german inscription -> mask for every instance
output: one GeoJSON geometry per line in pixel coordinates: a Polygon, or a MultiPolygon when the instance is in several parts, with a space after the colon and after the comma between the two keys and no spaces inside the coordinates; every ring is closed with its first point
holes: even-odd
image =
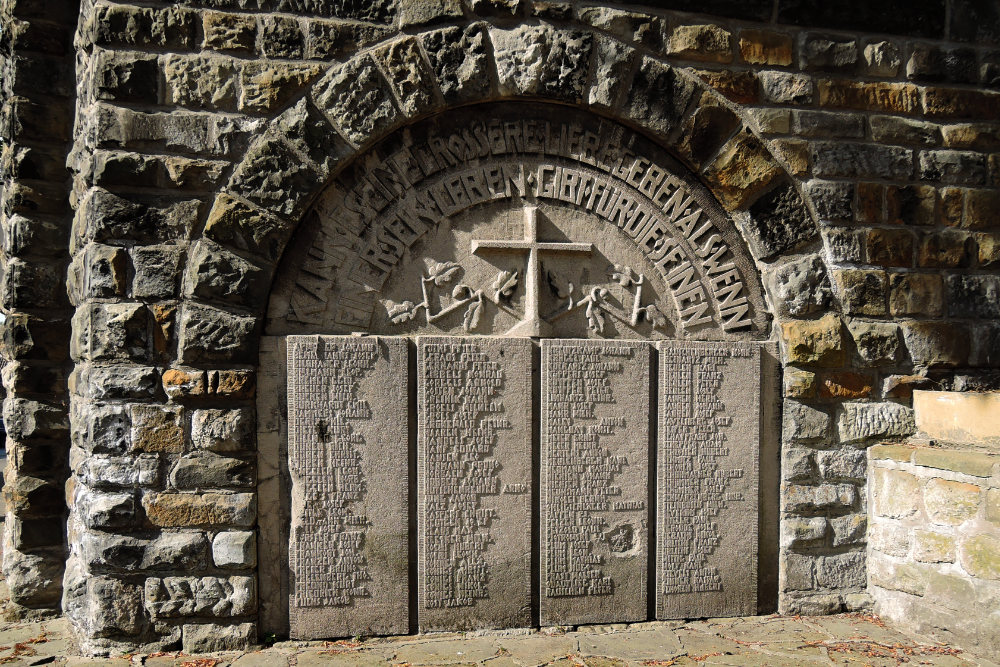
{"type": "Polygon", "coordinates": [[[289,555],[291,573],[290,635],[303,638],[364,634],[389,634],[408,632],[407,469],[408,424],[407,393],[407,343],[405,339],[313,336],[293,336],[288,339],[288,443],[289,469],[292,479],[292,522],[289,555]]]}
{"type": "Polygon", "coordinates": [[[421,630],[446,630],[521,627],[530,625],[531,399],[532,342],[528,339],[423,337],[418,339],[418,586],[418,619],[421,630]]]}
{"type": "MultiPolygon", "coordinates": [[[[281,312],[292,321],[335,326],[349,330],[364,329],[384,315],[386,298],[398,303],[411,296],[383,293],[387,280],[397,268],[419,252],[420,243],[469,209],[494,207],[503,202],[512,207],[547,205],[571,210],[576,217],[614,230],[646,265],[632,267],[654,280],[668,297],[663,304],[666,315],[680,333],[717,329],[730,333],[753,330],[761,307],[759,288],[747,279],[754,266],[728,218],[668,156],[639,136],[613,122],[565,110],[549,112],[544,105],[495,104],[487,112],[450,114],[448,123],[426,122],[383,144],[376,154],[339,178],[321,197],[310,221],[311,235],[299,256],[293,284],[285,285],[281,312]]],[[[609,265],[633,261],[609,257],[609,265]]],[[[530,288],[526,275],[519,288],[530,288]]]]}
{"type": "Polygon", "coordinates": [[[721,344],[663,341],[659,343],[659,421],[657,485],[658,501],[656,603],[657,619],[749,615],[757,613],[757,488],[760,435],[761,348],[757,345],[731,343],[721,344]]]}
{"type": "Polygon", "coordinates": [[[542,340],[541,421],[541,566],[540,616],[542,625],[640,621],[646,619],[647,517],[647,483],[649,447],[649,373],[651,350],[647,343],[614,341],[542,340]]]}

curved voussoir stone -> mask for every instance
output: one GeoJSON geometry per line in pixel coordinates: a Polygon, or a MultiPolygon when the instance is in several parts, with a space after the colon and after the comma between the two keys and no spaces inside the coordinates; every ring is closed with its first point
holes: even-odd
{"type": "Polygon", "coordinates": [[[237,169],[229,185],[231,191],[278,215],[296,219],[303,212],[312,195],[322,185],[323,177],[316,167],[305,162],[289,145],[283,137],[271,134],[253,145],[237,169]]]}
{"type": "Polygon", "coordinates": [[[337,166],[341,160],[352,154],[353,150],[346,140],[339,134],[327,118],[310,99],[304,98],[281,114],[274,122],[273,132],[282,137],[286,143],[312,162],[318,169],[322,177],[328,176],[337,166]]]}
{"type": "Polygon", "coordinates": [[[588,92],[587,101],[591,106],[607,109],[615,109],[630,86],[632,70],[636,52],[633,48],[615,39],[595,33],[594,40],[594,49],[596,54],[590,88],[588,92]]]}
{"type": "Polygon", "coordinates": [[[377,49],[373,54],[376,61],[386,75],[399,103],[400,110],[409,117],[416,117],[430,112],[440,107],[439,99],[435,93],[435,80],[429,64],[421,53],[418,39],[414,37],[406,37],[377,49]]]}
{"type": "Polygon", "coordinates": [[[695,82],[668,65],[648,57],[644,57],[639,69],[635,75],[623,109],[626,116],[656,134],[664,141],[678,127],[698,87],[695,82]]]}
{"type": "Polygon", "coordinates": [[[719,152],[713,162],[706,167],[703,173],[704,177],[724,206],[731,211],[747,209],[763,192],[786,174],[784,170],[759,138],[747,130],[737,133],[719,152]]]}
{"type": "Polygon", "coordinates": [[[204,230],[204,236],[224,246],[253,254],[271,262],[276,262],[280,257],[293,230],[293,226],[285,220],[274,216],[259,208],[225,193],[217,196],[208,216],[204,230]]]}
{"type": "Polygon", "coordinates": [[[488,54],[489,42],[484,24],[476,23],[463,28],[449,27],[425,33],[420,37],[446,105],[477,101],[492,95],[492,84],[488,54]]]}
{"type": "Polygon", "coordinates": [[[749,210],[749,220],[745,227],[745,233],[752,250],[758,259],[769,259],[783,252],[793,249],[817,238],[818,234],[806,207],[799,194],[791,183],[786,183],[767,193],[754,203],[749,210]]]}
{"type": "Polygon", "coordinates": [[[584,96],[594,36],[589,32],[556,30],[547,25],[537,26],[522,25],[512,29],[493,28],[490,32],[497,69],[500,93],[504,96],[530,95],[575,102],[580,102],[584,96]]]}
{"type": "Polygon", "coordinates": [[[366,55],[357,57],[329,71],[312,90],[312,97],[318,107],[336,122],[351,142],[359,146],[367,143],[393,126],[400,118],[391,89],[371,57],[366,55]]]}
{"type": "Polygon", "coordinates": [[[185,280],[185,295],[211,301],[228,302],[239,305],[252,306],[260,303],[265,299],[270,283],[270,271],[235,254],[208,240],[203,239],[196,243],[189,256],[187,274],[185,280]]]}

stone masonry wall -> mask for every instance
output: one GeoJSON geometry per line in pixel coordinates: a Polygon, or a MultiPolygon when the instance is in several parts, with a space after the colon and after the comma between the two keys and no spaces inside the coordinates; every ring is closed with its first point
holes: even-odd
{"type": "Polygon", "coordinates": [[[871,516],[869,531],[869,582],[877,613],[915,631],[935,634],[944,639],[994,656],[1000,649],[1000,625],[996,612],[1000,591],[1000,456],[955,446],[935,447],[916,447],[901,445],[879,445],[869,449],[871,516]]]}
{"type": "Polygon", "coordinates": [[[58,608],[66,553],[64,486],[68,472],[68,396],[70,307],[65,288],[70,220],[70,178],[64,162],[70,145],[74,106],[74,75],[72,41],[79,5],[71,0],[5,0],[0,5],[0,86],[2,101],[0,180],[0,306],[4,319],[0,339],[5,395],[3,417],[7,430],[8,465],[5,474],[6,519],[3,534],[3,571],[11,589],[13,615],[28,616],[58,608]]]}
{"type": "Polygon", "coordinates": [[[1000,225],[999,26],[989,4],[955,3],[911,2],[912,12],[884,12],[885,25],[808,12],[794,2],[700,2],[718,16],[543,1],[342,2],[327,0],[244,3],[226,0],[142,5],[85,1],[76,37],[77,109],[72,157],[74,219],[67,284],[73,307],[70,520],[64,603],[86,650],[95,652],[142,647],[218,648],[247,641],[256,635],[254,417],[256,342],[274,266],[310,200],[339,165],[394,127],[455,104],[509,97],[556,99],[624,119],[663,141],[704,181],[741,225],[762,273],[785,363],[780,594],[782,612],[828,612],[865,606],[865,448],[879,438],[906,435],[914,428],[908,391],[925,383],[964,389],[992,382],[1000,359],[1000,225]]]}

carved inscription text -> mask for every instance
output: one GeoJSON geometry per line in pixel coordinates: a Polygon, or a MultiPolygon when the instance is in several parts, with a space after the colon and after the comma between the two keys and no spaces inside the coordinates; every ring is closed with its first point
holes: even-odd
{"type": "Polygon", "coordinates": [[[288,400],[290,469],[299,481],[304,498],[298,529],[290,551],[291,566],[295,576],[295,603],[301,607],[347,606],[356,599],[370,597],[368,568],[363,549],[369,518],[355,512],[354,505],[363,499],[367,489],[360,461],[366,440],[352,427],[352,421],[372,419],[371,406],[357,395],[360,382],[374,368],[379,355],[375,341],[344,347],[328,346],[322,355],[316,353],[316,340],[291,343],[289,347],[289,373],[299,381],[290,384],[288,400]]]}

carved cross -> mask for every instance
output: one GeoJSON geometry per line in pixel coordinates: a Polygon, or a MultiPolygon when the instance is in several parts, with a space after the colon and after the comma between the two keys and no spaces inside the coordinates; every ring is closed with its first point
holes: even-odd
{"type": "Polygon", "coordinates": [[[590,254],[593,250],[593,245],[589,243],[555,242],[542,242],[537,239],[537,206],[526,206],[524,210],[525,216],[523,240],[472,240],[472,253],[487,250],[507,252],[527,253],[527,265],[524,282],[525,287],[524,318],[507,333],[514,335],[537,337],[548,335],[551,326],[540,318],[538,296],[542,279],[539,258],[542,253],[581,253],[590,254]]]}

